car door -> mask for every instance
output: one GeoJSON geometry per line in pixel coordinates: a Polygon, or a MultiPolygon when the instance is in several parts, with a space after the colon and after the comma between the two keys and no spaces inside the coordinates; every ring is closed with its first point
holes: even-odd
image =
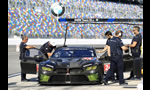
{"type": "Polygon", "coordinates": [[[98,60],[99,60],[103,62],[104,74],[106,74],[110,67],[110,62],[109,58],[107,54],[107,52],[103,52],[105,53],[97,53],[97,56],[98,60]]]}
{"type": "MultiPolygon", "coordinates": [[[[133,57],[127,53],[126,55],[124,52],[123,57],[124,69],[124,73],[125,72],[133,70],[133,57]]],[[[110,61],[108,57],[107,52],[106,52],[102,54],[99,59],[100,60],[104,63],[104,73],[106,74],[110,67],[110,61]]]]}
{"type": "Polygon", "coordinates": [[[26,50],[24,54],[26,55],[24,55],[24,59],[25,60],[21,61],[21,69],[23,73],[32,74],[36,74],[37,73],[37,69],[36,71],[37,68],[36,65],[43,61],[47,60],[47,58],[39,49],[35,48],[31,48],[31,49],[26,50]]]}
{"type": "Polygon", "coordinates": [[[134,60],[132,56],[128,54],[124,54],[123,56],[124,68],[124,72],[131,71],[133,70],[133,60],[134,60]]]}

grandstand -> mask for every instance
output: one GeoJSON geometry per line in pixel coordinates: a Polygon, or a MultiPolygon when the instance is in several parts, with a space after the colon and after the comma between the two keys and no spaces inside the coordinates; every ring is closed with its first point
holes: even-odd
{"type": "MultiPolygon", "coordinates": [[[[62,23],[58,22],[56,18],[52,15],[50,11],[50,7],[53,3],[58,2],[62,2],[65,6],[65,10],[66,8],[65,14],[60,17],[63,18],[120,18],[139,19],[143,19],[143,9],[139,5],[135,4],[122,3],[110,2],[106,0],[54,0],[8,0],[8,38],[12,38],[15,35],[20,36],[21,34],[28,35],[30,39],[31,38],[64,38],[66,26],[66,22],[62,23]]],[[[77,25],[69,24],[69,29],[67,37],[70,38],[91,38],[100,39],[105,38],[103,34],[108,30],[112,31],[113,34],[117,29],[122,30],[123,30],[124,34],[124,38],[131,38],[133,37],[133,33],[131,32],[133,25],[117,24],[105,24],[101,25],[95,24],[77,25]]],[[[139,24],[141,28],[140,32],[141,32],[143,36],[143,22],[138,22],[138,25],[139,24]]]]}

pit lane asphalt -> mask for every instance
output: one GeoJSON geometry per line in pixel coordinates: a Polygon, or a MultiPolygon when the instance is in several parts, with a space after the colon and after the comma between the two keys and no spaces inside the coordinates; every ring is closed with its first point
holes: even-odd
{"type": "Polygon", "coordinates": [[[19,52],[16,52],[16,47],[14,46],[8,46],[8,75],[15,74],[20,72],[20,65],[19,56],[19,52]]]}
{"type": "MultiPolygon", "coordinates": [[[[39,85],[37,81],[37,75],[29,74],[27,74],[27,79],[30,79],[30,81],[26,82],[21,82],[20,80],[20,76],[19,76],[8,78],[8,90],[138,90],[137,85],[141,83],[143,81],[141,80],[126,80],[127,83],[128,81],[128,85],[122,86],[119,85],[119,83],[113,83],[109,81],[109,84],[111,85],[96,84],[98,85],[39,85]]],[[[129,76],[129,71],[128,73],[124,73],[125,78],[129,76]]]]}

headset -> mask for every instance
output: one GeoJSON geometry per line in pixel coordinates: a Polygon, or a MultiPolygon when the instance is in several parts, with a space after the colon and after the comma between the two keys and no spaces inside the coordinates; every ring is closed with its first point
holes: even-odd
{"type": "Polygon", "coordinates": [[[121,32],[117,35],[122,36],[122,33],[121,32]]]}
{"type": "Polygon", "coordinates": [[[122,37],[123,33],[121,30],[118,35],[121,37],[122,37]]]}

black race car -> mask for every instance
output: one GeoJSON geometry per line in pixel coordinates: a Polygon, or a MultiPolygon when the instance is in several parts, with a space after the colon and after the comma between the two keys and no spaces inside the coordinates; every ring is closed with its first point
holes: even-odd
{"type": "MultiPolygon", "coordinates": [[[[22,61],[22,72],[30,74],[36,74],[38,71],[38,80],[39,84],[90,84],[101,83],[104,74],[105,75],[106,74],[108,69],[109,69],[110,63],[110,62],[108,59],[107,54],[106,52],[99,57],[98,56],[96,53],[96,49],[92,47],[58,47],[53,54],[49,59],[45,57],[45,56],[40,50],[35,48],[31,49],[28,49],[25,53],[24,61],[22,61]],[[37,70],[37,65],[39,66],[37,70]]],[[[131,71],[133,68],[133,58],[128,54],[124,54],[123,58],[124,64],[124,71],[131,71]]]]}
{"type": "Polygon", "coordinates": [[[53,54],[50,59],[44,62],[41,62],[39,65],[39,74],[38,72],[39,82],[41,84],[48,84],[46,83],[53,84],[83,84],[101,83],[104,74],[103,73],[103,63],[99,60],[97,59],[95,51],[93,48],[85,47],[60,47],[62,48],[57,48],[53,54]]]}

